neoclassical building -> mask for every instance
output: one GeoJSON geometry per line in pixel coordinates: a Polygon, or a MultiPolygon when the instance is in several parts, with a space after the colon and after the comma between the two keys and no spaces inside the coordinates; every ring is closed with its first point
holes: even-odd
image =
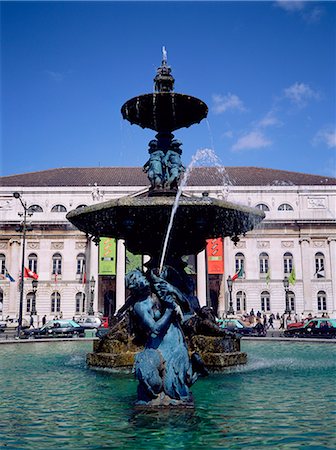
{"type": "MultiPolygon", "coordinates": [[[[255,167],[226,167],[224,172],[214,167],[202,167],[193,169],[184,192],[196,196],[207,195],[259,208],[266,212],[266,218],[258,227],[235,242],[228,238],[213,243],[219,247],[223,264],[212,273],[211,256],[204,251],[197,255],[188,255],[188,271],[195,281],[195,290],[202,304],[211,304],[220,316],[228,310],[230,294],[234,312],[255,310],[282,314],[286,308],[297,313],[320,315],[325,311],[336,318],[336,178],[255,167]],[[227,278],[240,271],[240,276],[233,282],[232,293],[228,291],[227,278]],[[286,276],[291,280],[286,296],[283,282],[286,276]]],[[[62,168],[2,177],[0,185],[0,317],[18,317],[20,298],[20,277],[22,261],[22,204],[12,193],[18,192],[28,211],[24,266],[38,275],[38,287],[34,294],[31,278],[24,278],[23,316],[28,317],[33,310],[40,322],[42,316],[81,317],[93,311],[108,315],[115,313],[125,302],[124,273],[131,268],[146,263],[147,255],[130,255],[123,242],[106,239],[98,243],[75,228],[66,220],[66,213],[73,209],[127,195],[137,195],[148,190],[148,180],[140,167],[100,167],[96,168],[62,168]],[[10,281],[7,272],[16,281],[10,281]]]]}

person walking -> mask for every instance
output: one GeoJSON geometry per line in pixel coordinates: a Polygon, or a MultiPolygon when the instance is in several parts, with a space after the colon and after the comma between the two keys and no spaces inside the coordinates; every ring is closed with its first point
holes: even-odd
{"type": "Polygon", "coordinates": [[[267,327],[274,329],[274,325],[273,324],[274,320],[274,316],[275,315],[271,314],[268,320],[268,322],[269,326],[267,327]]]}
{"type": "Polygon", "coordinates": [[[44,315],[42,319],[42,325],[43,327],[46,323],[46,315],[44,315]]]}
{"type": "Polygon", "coordinates": [[[30,321],[30,328],[34,328],[34,318],[32,313],[31,312],[30,321]]]}

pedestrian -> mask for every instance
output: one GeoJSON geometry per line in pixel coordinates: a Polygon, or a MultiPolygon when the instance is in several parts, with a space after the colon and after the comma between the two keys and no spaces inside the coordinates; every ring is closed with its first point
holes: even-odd
{"type": "Polygon", "coordinates": [[[262,316],[261,312],[258,310],[257,313],[257,317],[260,319],[262,316]]]}
{"type": "Polygon", "coordinates": [[[265,313],[263,316],[263,324],[265,330],[267,327],[267,316],[265,313]]]}
{"type": "Polygon", "coordinates": [[[280,320],[280,316],[278,312],[277,311],[276,318],[278,320],[280,320]]]}
{"type": "Polygon", "coordinates": [[[30,321],[30,328],[34,328],[34,318],[31,312],[30,321]]]}
{"type": "Polygon", "coordinates": [[[42,319],[42,325],[43,327],[46,323],[46,315],[44,315],[42,319]]]}
{"type": "Polygon", "coordinates": [[[274,318],[273,314],[271,314],[268,321],[269,327],[270,328],[274,329],[274,325],[273,324],[274,321],[273,316],[274,318]]]}
{"type": "Polygon", "coordinates": [[[285,316],[283,313],[280,319],[280,323],[279,330],[282,329],[286,328],[285,327],[285,316]]]}

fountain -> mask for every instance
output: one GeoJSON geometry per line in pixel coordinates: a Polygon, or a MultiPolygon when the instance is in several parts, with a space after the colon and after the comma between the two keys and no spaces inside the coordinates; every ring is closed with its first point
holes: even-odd
{"type": "Polygon", "coordinates": [[[126,286],[130,293],[124,306],[119,310],[111,331],[102,339],[94,344],[94,352],[88,355],[88,365],[98,367],[128,367],[134,364],[134,370],[138,383],[138,407],[152,408],[193,407],[192,397],[189,389],[199,376],[205,376],[209,370],[219,370],[228,365],[246,362],[246,354],[240,352],[240,339],[217,326],[211,307],[200,307],[191,279],[187,276],[182,256],[196,254],[205,249],[206,239],[229,236],[234,239],[250,230],[265,217],[262,211],[206,196],[198,197],[185,196],[179,186],[185,169],[181,161],[182,143],[174,138],[173,131],[198,123],[207,116],[208,109],[205,103],[194,97],[174,92],[174,80],[167,62],[167,54],[164,48],[162,62],[154,79],[155,92],[138,96],[127,101],[121,108],[123,118],[134,124],[157,131],[155,138],[149,142],[149,158],[144,167],[150,182],[149,192],[108,201],[69,212],[66,218],[79,229],[97,239],[101,237],[111,237],[124,240],[127,249],[136,254],[145,254],[150,256],[146,272],[134,270],[126,275],[126,286]]]}

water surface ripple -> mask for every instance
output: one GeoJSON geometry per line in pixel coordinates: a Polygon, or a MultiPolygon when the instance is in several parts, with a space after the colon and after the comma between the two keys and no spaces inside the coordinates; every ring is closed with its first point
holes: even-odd
{"type": "Polygon", "coordinates": [[[174,411],[155,413],[136,412],[132,406],[136,397],[136,383],[132,375],[91,370],[86,367],[85,356],[92,344],[78,341],[51,344],[5,345],[0,347],[0,383],[1,387],[0,406],[0,449],[79,449],[235,449],[336,449],[336,425],[335,402],[336,346],[331,344],[254,342],[242,342],[243,346],[249,357],[248,364],[199,380],[193,388],[196,409],[192,412],[174,411]]]}

